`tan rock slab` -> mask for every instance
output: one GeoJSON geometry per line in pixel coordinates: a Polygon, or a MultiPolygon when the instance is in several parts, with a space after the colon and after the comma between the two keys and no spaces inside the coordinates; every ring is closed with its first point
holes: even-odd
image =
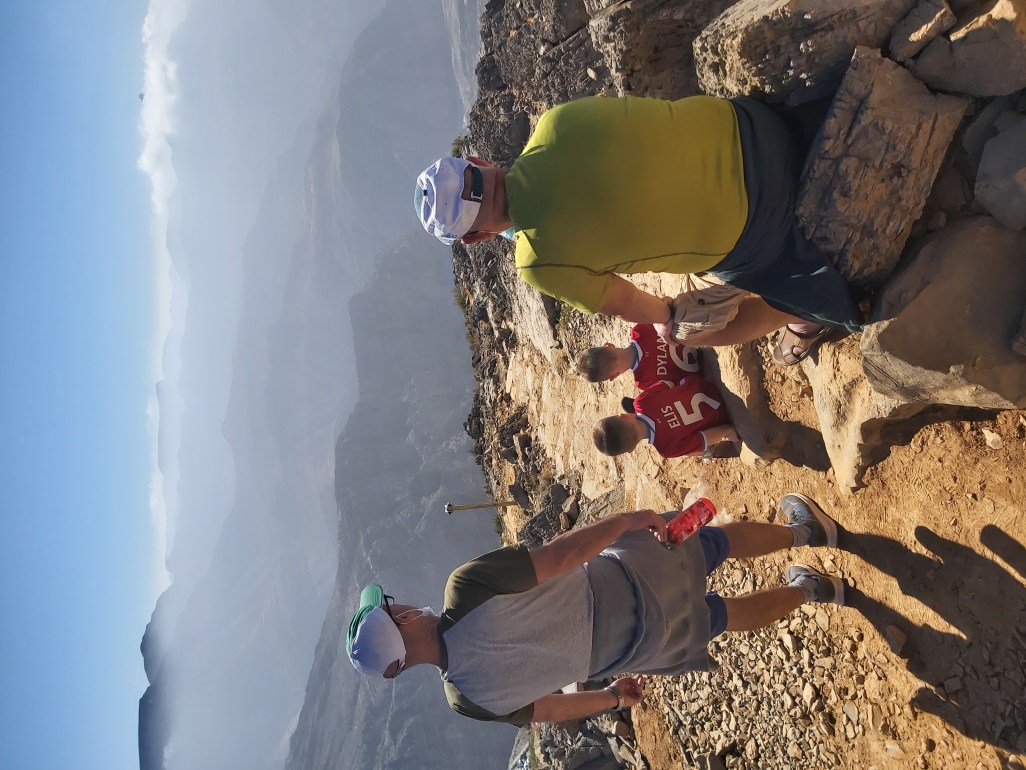
{"type": "Polygon", "coordinates": [[[920,215],[968,102],[959,98],[935,95],[900,66],[871,49],[859,47],[856,51],[822,129],[819,141],[813,146],[801,186],[796,214],[803,232],[810,240],[833,257],[836,265],[851,284],[872,289],[881,285],[895,268],[914,224],[920,215]]]}

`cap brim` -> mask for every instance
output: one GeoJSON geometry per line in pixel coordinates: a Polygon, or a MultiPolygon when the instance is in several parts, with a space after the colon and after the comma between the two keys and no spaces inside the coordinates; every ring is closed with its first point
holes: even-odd
{"type": "Polygon", "coordinates": [[[347,653],[352,653],[353,643],[360,625],[369,613],[374,609],[384,605],[384,593],[382,587],[377,584],[371,584],[363,588],[360,595],[360,604],[349,625],[346,644],[347,653]]]}

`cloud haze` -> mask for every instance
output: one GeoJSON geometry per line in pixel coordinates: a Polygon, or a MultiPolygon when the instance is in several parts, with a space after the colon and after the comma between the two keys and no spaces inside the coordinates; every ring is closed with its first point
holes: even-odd
{"type": "MultiPolygon", "coordinates": [[[[172,302],[175,289],[184,290],[177,275],[167,246],[169,213],[168,202],[177,182],[173,164],[170,142],[175,126],[175,108],[178,101],[177,67],[168,54],[169,42],[174,31],[186,16],[187,3],[176,0],[156,0],[150,5],[142,30],[144,53],[143,87],[139,124],[142,144],[137,166],[149,178],[152,215],[150,234],[153,286],[153,326],[150,340],[151,374],[154,387],[147,406],[147,421],[151,445],[150,510],[154,533],[154,590],[157,595],[170,584],[171,577],[164,564],[169,540],[169,516],[174,510],[174,492],[159,464],[160,405],[157,400],[156,385],[168,375],[164,370],[164,352],[172,327],[172,302]]],[[[176,379],[166,383],[169,394],[177,387],[176,379]]],[[[167,467],[168,475],[177,475],[167,467]]],[[[169,454],[175,456],[177,447],[169,454]]]]}

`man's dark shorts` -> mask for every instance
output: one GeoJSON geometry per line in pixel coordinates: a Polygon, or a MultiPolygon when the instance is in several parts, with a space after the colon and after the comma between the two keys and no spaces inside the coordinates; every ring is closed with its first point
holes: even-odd
{"type": "Polygon", "coordinates": [[[797,226],[794,214],[800,170],[796,147],[784,121],[766,106],[750,98],[741,97],[731,100],[737,115],[743,153],[745,184],[749,202],[749,215],[743,232],[733,250],[709,272],[729,284],[761,296],[772,307],[805,319],[850,332],[860,331],[859,313],[851,298],[847,284],[828,256],[803,236],[797,226]]]}

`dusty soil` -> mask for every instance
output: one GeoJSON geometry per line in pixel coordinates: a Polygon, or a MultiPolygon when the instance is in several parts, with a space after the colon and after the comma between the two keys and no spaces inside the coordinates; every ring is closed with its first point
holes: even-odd
{"type": "MultiPolygon", "coordinates": [[[[885,753],[887,735],[869,729],[854,737],[822,738],[836,750],[840,767],[899,766],[988,768],[1009,767],[1009,753],[1026,753],[1023,665],[1026,660],[1026,547],[1024,456],[1024,419],[1020,413],[1003,413],[993,420],[929,426],[918,432],[909,445],[893,448],[890,458],[869,471],[866,488],[841,495],[826,474],[777,462],[757,472],[743,467],[737,459],[705,464],[696,474],[707,495],[725,509],[754,520],[774,520],[776,499],[790,491],[801,491],[819,501],[844,525],[840,549],[834,554],[823,548],[800,557],[844,576],[852,586],[850,607],[831,612],[829,635],[836,641],[834,689],[848,688],[862,700],[902,707],[900,716],[893,720],[893,739],[906,757],[900,760],[885,753]],[[853,632],[862,632],[865,653],[876,660],[885,675],[873,693],[858,680],[860,666],[843,651],[853,632]],[[900,655],[892,652],[885,637],[887,627],[894,625],[909,636],[900,655]],[[1000,436],[1001,446],[994,450],[985,443],[984,428],[1000,436]]],[[[652,767],[683,768],[681,748],[657,708],[648,707],[633,715],[640,744],[652,767]]],[[[790,558],[760,558],[754,569],[773,583],[790,558]]],[[[741,744],[747,735],[774,727],[763,723],[739,726],[741,744]]]]}
{"type": "MultiPolygon", "coordinates": [[[[580,349],[609,340],[623,344],[629,328],[621,322],[553,312],[501,268],[495,278],[510,298],[509,306],[489,309],[488,326],[516,332],[499,343],[478,340],[481,416],[493,426],[481,441],[482,461],[497,495],[517,481],[533,495],[554,481],[564,484],[579,501],[584,520],[625,507],[675,508],[691,488],[715,501],[720,520],[780,521],[775,501],[795,490],[817,499],[842,524],[841,548],[786,552],[745,563],[736,581],[719,582],[723,593],[780,584],[785,566],[797,559],[842,576],[850,583],[849,607],[832,609],[809,623],[793,621],[780,624],[830,666],[829,677],[817,668],[815,709],[777,707],[773,698],[800,693],[814,669],[779,667],[773,690],[752,693],[764,706],[747,714],[725,708],[688,737],[672,717],[671,700],[679,706],[679,693],[698,684],[724,688],[724,670],[746,682],[747,649],[768,643],[765,634],[728,634],[712,651],[730,665],[713,673],[688,675],[687,681],[653,680],[646,703],[632,711],[639,745],[651,768],[683,768],[721,760],[729,767],[869,767],[1020,768],[1026,751],[1026,474],[1026,417],[1020,412],[976,415],[974,420],[936,423],[907,431],[886,459],[867,471],[862,489],[839,489],[828,466],[793,459],[824,456],[809,386],[800,368],[765,367],[769,407],[791,429],[789,459],[662,460],[647,443],[626,458],[605,458],[591,446],[590,427],[598,417],[618,413],[620,397],[634,392],[629,375],[609,384],[591,385],[572,372],[572,358],[580,349]],[[527,418],[531,454],[512,452],[501,428],[514,412],[527,418]],[[815,752],[782,757],[769,750],[770,743],[786,743],[785,734],[814,744],[815,752]],[[898,653],[892,650],[890,626],[909,637],[898,653]],[[721,738],[728,732],[736,738],[737,747],[721,738]],[[760,751],[743,754],[748,742],[760,751]]],[[[534,512],[508,508],[502,523],[504,540],[514,541],[534,512]]],[[[762,687],[752,671],[752,691],[762,687]]],[[[757,343],[768,361],[765,342],[757,343]]]]}

